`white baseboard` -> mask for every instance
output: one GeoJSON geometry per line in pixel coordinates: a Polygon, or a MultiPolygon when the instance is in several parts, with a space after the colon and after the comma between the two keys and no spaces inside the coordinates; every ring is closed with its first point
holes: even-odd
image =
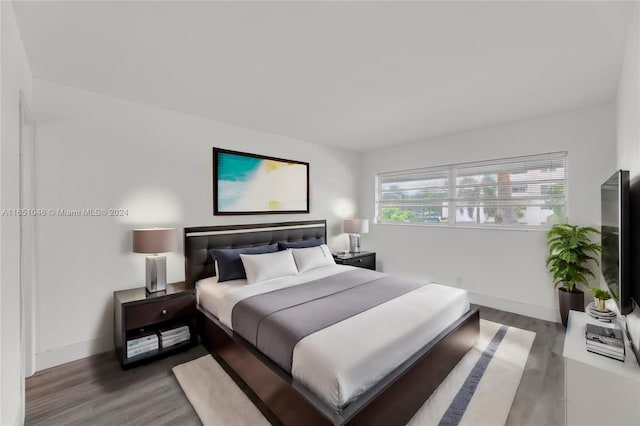
{"type": "Polygon", "coordinates": [[[19,426],[20,425],[24,425],[25,423],[25,399],[24,392],[21,398],[21,400],[20,409],[18,413],[15,425],[19,426]]]}
{"type": "Polygon", "coordinates": [[[113,335],[106,335],[91,340],[51,349],[41,353],[36,353],[36,371],[40,371],[52,367],[69,362],[114,349],[114,344],[113,335]]]}
{"type": "Polygon", "coordinates": [[[561,322],[559,313],[557,308],[553,308],[542,306],[523,303],[486,295],[470,292],[469,293],[471,303],[489,307],[526,316],[553,322],[561,322]]]}

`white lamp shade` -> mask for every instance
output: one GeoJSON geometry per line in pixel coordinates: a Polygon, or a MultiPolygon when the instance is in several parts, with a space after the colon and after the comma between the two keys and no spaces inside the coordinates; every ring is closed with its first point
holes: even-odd
{"type": "Polygon", "coordinates": [[[176,233],[174,228],[156,228],[154,229],[139,229],[133,230],[133,252],[138,253],[146,253],[150,254],[165,253],[175,251],[177,248],[177,242],[176,233]]]}
{"type": "Polygon", "coordinates": [[[343,227],[345,233],[364,234],[369,232],[369,223],[368,219],[353,219],[349,220],[344,220],[343,227]]]}

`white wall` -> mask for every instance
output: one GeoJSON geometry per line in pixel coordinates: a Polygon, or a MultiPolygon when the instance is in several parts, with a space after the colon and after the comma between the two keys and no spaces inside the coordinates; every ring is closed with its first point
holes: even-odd
{"type": "MultiPolygon", "coordinates": [[[[23,359],[20,329],[21,319],[20,268],[19,249],[20,245],[19,218],[15,216],[0,216],[0,223],[0,359],[1,363],[0,372],[0,424],[22,424],[24,417],[24,384],[22,370],[23,359]]],[[[1,118],[0,179],[0,209],[19,208],[19,146],[20,142],[19,93],[23,91],[27,100],[31,99],[31,73],[15,19],[12,3],[3,1],[0,6],[1,22],[1,118]]]]}
{"type": "MultiPolygon", "coordinates": [[[[144,255],[131,254],[131,229],[143,226],[172,225],[176,227],[318,219],[327,218],[332,249],[345,249],[348,243],[341,231],[341,218],[354,215],[358,167],[358,154],[177,113],[145,105],[34,80],[34,108],[38,124],[37,163],[37,206],[41,208],[129,208],[129,217],[42,217],[37,220],[37,252],[39,285],[37,289],[37,370],[113,348],[113,320],[112,291],[142,286],[144,282],[144,255]],[[311,214],[217,217],[212,215],[212,146],[310,162],[311,214]]],[[[184,280],[184,260],[180,241],[179,252],[167,255],[168,281],[184,280]]]]}
{"type": "MultiPolygon", "coordinates": [[[[544,231],[518,230],[479,229],[440,226],[419,226],[374,224],[363,238],[363,249],[377,251],[380,267],[386,272],[417,277],[464,288],[471,292],[473,302],[548,320],[559,320],[556,291],[545,267],[546,248],[544,231]]],[[[381,172],[568,150],[568,191],[567,210],[571,224],[599,226],[600,220],[599,201],[601,184],[615,169],[615,111],[613,103],[550,115],[367,153],[363,155],[360,212],[372,221],[374,217],[375,174],[381,172]]]]}
{"type": "MultiPolygon", "coordinates": [[[[617,160],[618,168],[629,170],[633,184],[638,186],[640,178],[640,40],[640,6],[637,1],[630,18],[626,47],[618,89],[617,106],[617,160]]],[[[627,324],[636,352],[640,352],[640,308],[636,307],[635,311],[627,316],[627,324]]],[[[640,283],[633,283],[633,285],[640,285],[640,283]]]]}

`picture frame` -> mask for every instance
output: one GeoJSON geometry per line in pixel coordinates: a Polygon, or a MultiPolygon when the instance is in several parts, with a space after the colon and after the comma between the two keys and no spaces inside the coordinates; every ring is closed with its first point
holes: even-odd
{"type": "Polygon", "coordinates": [[[309,163],[213,147],[213,215],[301,214],[310,212],[309,193],[309,163]]]}

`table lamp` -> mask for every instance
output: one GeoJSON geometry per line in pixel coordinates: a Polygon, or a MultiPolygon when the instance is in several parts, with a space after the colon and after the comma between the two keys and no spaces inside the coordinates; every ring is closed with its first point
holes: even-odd
{"type": "Polygon", "coordinates": [[[344,232],[349,233],[350,249],[351,253],[360,253],[360,234],[369,233],[369,221],[366,219],[352,219],[350,220],[344,220],[343,224],[344,232]]]}
{"type": "Polygon", "coordinates": [[[146,257],[146,288],[149,293],[156,293],[166,290],[166,256],[157,254],[175,251],[177,247],[177,240],[174,228],[154,228],[152,229],[137,229],[133,230],[133,252],[138,253],[153,254],[146,257]]]}

